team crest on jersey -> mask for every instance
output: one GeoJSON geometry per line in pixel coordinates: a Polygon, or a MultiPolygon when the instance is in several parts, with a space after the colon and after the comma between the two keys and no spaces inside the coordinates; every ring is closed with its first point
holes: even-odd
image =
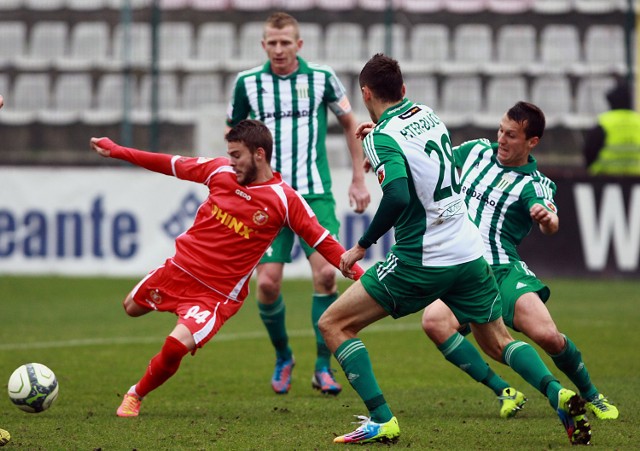
{"type": "Polygon", "coordinates": [[[151,302],[157,305],[162,303],[162,297],[158,289],[154,289],[149,291],[149,295],[150,301],[151,302]]]}
{"type": "Polygon", "coordinates": [[[385,178],[385,174],[384,165],[382,165],[377,169],[376,173],[378,181],[380,185],[382,184],[385,178]]]}
{"type": "Polygon", "coordinates": [[[309,86],[308,84],[296,83],[295,87],[297,95],[300,98],[308,98],[309,96],[309,86]]]}
{"type": "Polygon", "coordinates": [[[265,224],[268,221],[269,217],[264,211],[260,210],[259,210],[254,213],[253,218],[253,222],[257,225],[261,226],[265,224]]]}
{"type": "Polygon", "coordinates": [[[548,210],[552,212],[557,214],[557,208],[555,204],[549,200],[545,199],[544,204],[548,210]]]}
{"type": "Polygon", "coordinates": [[[504,190],[515,181],[515,177],[510,174],[503,174],[499,182],[497,184],[495,189],[504,190]]]}

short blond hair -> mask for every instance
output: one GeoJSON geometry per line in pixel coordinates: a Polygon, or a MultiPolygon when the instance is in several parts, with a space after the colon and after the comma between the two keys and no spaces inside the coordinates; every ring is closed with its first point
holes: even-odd
{"type": "Polygon", "coordinates": [[[284,12],[275,12],[268,17],[265,22],[265,28],[268,27],[275,28],[280,30],[288,26],[293,26],[296,34],[296,39],[300,39],[299,26],[298,21],[292,16],[284,12]]]}

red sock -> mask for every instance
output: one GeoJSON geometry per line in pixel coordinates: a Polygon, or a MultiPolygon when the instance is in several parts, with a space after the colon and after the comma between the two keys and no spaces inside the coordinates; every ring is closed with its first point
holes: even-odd
{"type": "Polygon", "coordinates": [[[168,336],[160,352],[152,358],[144,375],[135,387],[135,391],[141,398],[145,396],[150,392],[158,387],[175,374],[179,367],[182,359],[188,352],[187,347],[174,337],[168,336]]]}

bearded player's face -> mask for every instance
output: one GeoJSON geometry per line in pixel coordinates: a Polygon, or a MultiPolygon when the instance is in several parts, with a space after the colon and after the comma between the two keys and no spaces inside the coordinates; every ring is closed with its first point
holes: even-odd
{"type": "Polygon", "coordinates": [[[231,166],[236,174],[238,183],[242,185],[247,185],[252,183],[257,179],[258,168],[255,160],[255,156],[243,142],[229,142],[227,154],[228,152],[231,166]]]}

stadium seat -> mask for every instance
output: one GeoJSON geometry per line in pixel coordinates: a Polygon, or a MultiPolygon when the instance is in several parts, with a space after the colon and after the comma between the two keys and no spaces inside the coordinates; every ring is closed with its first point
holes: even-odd
{"type": "Polygon", "coordinates": [[[72,74],[61,74],[57,79],[53,88],[52,103],[50,109],[41,111],[39,117],[44,123],[60,125],[70,124],[80,119],[83,112],[90,110],[92,106],[92,86],[91,75],[87,73],[76,73],[72,74]]]}
{"type": "Polygon", "coordinates": [[[532,10],[537,13],[548,14],[555,14],[566,13],[571,11],[573,6],[572,4],[573,0],[534,0],[532,6],[532,10]]]}
{"type": "Polygon", "coordinates": [[[27,28],[25,23],[21,21],[0,21],[0,68],[14,63],[15,58],[23,56],[26,52],[27,32],[27,28]]]}
{"type": "Polygon", "coordinates": [[[424,71],[433,72],[439,69],[440,64],[450,59],[449,38],[449,30],[447,26],[440,24],[418,24],[411,28],[410,43],[410,55],[406,63],[402,64],[403,71],[407,70],[420,72],[424,71]]]}
{"type": "Polygon", "coordinates": [[[474,73],[484,70],[482,69],[493,61],[493,54],[492,31],[490,26],[486,24],[461,24],[454,30],[453,37],[453,61],[443,64],[443,71],[455,73],[457,72],[474,73]]]}
{"type": "Polygon", "coordinates": [[[522,13],[526,12],[530,10],[535,0],[487,0],[487,8],[489,11],[501,14],[513,14],[522,13]]]}
{"type": "Polygon", "coordinates": [[[220,11],[229,8],[229,0],[191,0],[191,5],[194,9],[198,10],[213,11],[220,11]]]}
{"type": "Polygon", "coordinates": [[[543,28],[540,33],[540,45],[541,61],[544,65],[544,71],[566,71],[573,66],[581,62],[580,51],[580,38],[577,28],[573,25],[550,24],[543,28]]]}
{"type": "MultiPolygon", "coordinates": [[[[162,74],[158,76],[158,105],[159,113],[164,116],[166,112],[176,111],[179,107],[178,81],[177,77],[173,74],[162,74]]],[[[142,76],[140,83],[140,96],[139,109],[134,111],[137,117],[133,119],[143,123],[148,122],[147,115],[151,113],[152,101],[152,76],[148,74],[142,76]]]]}
{"type": "Polygon", "coordinates": [[[136,108],[138,102],[137,97],[138,93],[136,80],[132,79],[129,88],[132,92],[128,96],[125,76],[121,74],[112,74],[108,73],[101,76],[98,81],[96,95],[96,103],[95,107],[96,111],[104,113],[111,113],[116,112],[119,116],[122,112],[124,107],[124,97],[127,96],[131,108],[136,108]]]}
{"type": "Polygon", "coordinates": [[[492,77],[487,81],[486,90],[486,94],[485,109],[477,113],[474,117],[474,124],[482,128],[496,128],[502,115],[519,100],[530,101],[527,89],[527,80],[522,76],[498,76],[492,77]]]}
{"type": "Polygon", "coordinates": [[[185,76],[183,83],[181,107],[185,110],[196,110],[204,105],[219,104],[225,104],[228,100],[223,90],[223,86],[222,77],[218,74],[190,74],[185,76]]]}
{"type": "Polygon", "coordinates": [[[109,35],[109,27],[107,22],[99,21],[97,22],[77,22],[71,30],[68,57],[58,59],[58,65],[63,70],[88,70],[108,59],[110,38],[109,35]]]}
{"type": "Polygon", "coordinates": [[[208,71],[220,69],[222,67],[233,58],[237,56],[236,45],[235,28],[234,24],[226,22],[208,22],[200,25],[197,34],[195,46],[195,55],[192,59],[184,60],[185,67],[187,71],[198,71],[203,70],[208,71]]]}
{"type": "Polygon", "coordinates": [[[596,116],[609,110],[609,106],[606,98],[606,94],[616,83],[615,77],[609,76],[588,76],[582,78],[578,81],[576,93],[576,104],[575,113],[581,120],[580,129],[594,124],[597,120],[596,116]]]}
{"type": "Polygon", "coordinates": [[[160,0],[160,8],[164,10],[176,10],[183,9],[187,8],[191,6],[191,0],[160,0]]]}
{"type": "Polygon", "coordinates": [[[565,121],[572,110],[572,101],[571,86],[568,78],[563,75],[542,75],[535,78],[532,83],[531,90],[531,96],[532,102],[540,107],[544,112],[549,126],[557,125],[565,121]]]}
{"type": "Polygon", "coordinates": [[[402,24],[393,24],[391,30],[391,48],[387,50],[387,25],[378,23],[370,26],[367,37],[367,55],[364,56],[367,60],[376,53],[384,53],[400,61],[406,60],[407,42],[405,28],[402,24]]]}
{"type": "Polygon", "coordinates": [[[153,0],[107,0],[111,8],[116,9],[122,9],[125,5],[125,1],[129,2],[132,9],[138,9],[145,8],[150,6],[153,0]]]}
{"type": "Polygon", "coordinates": [[[159,29],[159,47],[160,65],[161,69],[171,70],[173,69],[180,68],[183,62],[192,58],[194,53],[193,46],[195,41],[192,23],[186,22],[161,22],[159,29]]]}
{"type": "Polygon", "coordinates": [[[529,71],[535,66],[537,58],[536,35],[536,30],[533,25],[523,24],[516,24],[512,25],[505,25],[497,30],[496,41],[496,55],[497,63],[490,68],[495,72],[520,72],[524,69],[525,73],[529,71]]]}
{"type": "Polygon", "coordinates": [[[53,66],[59,58],[67,57],[68,47],[68,27],[66,22],[58,21],[40,21],[34,23],[30,33],[26,54],[19,58],[19,65],[22,70],[41,70],[53,66]]]}
{"type": "Polygon", "coordinates": [[[264,50],[261,45],[263,36],[264,22],[246,22],[240,26],[239,35],[239,54],[240,58],[229,62],[232,70],[241,70],[250,68],[256,66],[265,62],[267,58],[264,50]]]}
{"type": "Polygon", "coordinates": [[[455,13],[464,13],[462,14],[475,13],[480,12],[486,9],[487,5],[487,0],[444,0],[445,8],[449,11],[455,13]]]}
{"type": "Polygon", "coordinates": [[[299,23],[300,32],[300,36],[303,41],[303,46],[300,52],[301,56],[308,61],[316,62],[322,58],[323,45],[322,44],[322,26],[318,23],[299,23]]]}
{"type": "Polygon", "coordinates": [[[480,77],[476,75],[457,75],[446,77],[443,81],[441,103],[439,115],[443,119],[445,123],[452,127],[461,126],[471,123],[474,113],[482,110],[482,86],[480,77]]]}
{"type": "Polygon", "coordinates": [[[24,4],[26,0],[4,0],[0,2],[0,10],[13,10],[21,8],[24,4]]]}
{"type": "Polygon", "coordinates": [[[401,9],[402,9],[408,12],[422,13],[429,12],[436,12],[440,11],[444,9],[445,0],[401,0],[401,9]]]}
{"type": "Polygon", "coordinates": [[[577,12],[582,13],[594,14],[605,13],[616,11],[626,11],[628,4],[628,0],[574,0],[574,8],[577,12]]]}
{"type": "Polygon", "coordinates": [[[277,0],[277,7],[282,10],[306,10],[314,8],[316,5],[316,0],[277,0]]]}
{"type": "Polygon", "coordinates": [[[81,118],[83,122],[93,125],[102,125],[115,123],[121,121],[124,113],[124,109],[127,105],[130,111],[137,106],[138,98],[138,90],[136,80],[132,77],[130,85],[127,87],[125,76],[121,74],[108,73],[101,76],[98,80],[97,89],[95,95],[95,108],[82,113],[81,118]],[[125,96],[129,104],[125,105],[125,96]]]}
{"type": "Polygon", "coordinates": [[[136,67],[142,66],[147,67],[151,58],[151,31],[149,23],[141,22],[135,22],[130,25],[129,35],[129,39],[125,41],[126,28],[122,23],[118,23],[115,27],[112,39],[112,47],[113,59],[109,61],[105,61],[106,66],[105,69],[109,66],[114,67],[128,63],[136,67]]]}
{"type": "Polygon", "coordinates": [[[49,10],[49,11],[61,9],[64,7],[65,0],[24,0],[24,6],[29,9],[38,10],[49,10]]]}
{"type": "Polygon", "coordinates": [[[333,10],[346,10],[355,9],[357,5],[357,0],[316,0],[317,6],[322,9],[333,10]]]}
{"type": "MultiPolygon", "coordinates": [[[[387,9],[388,0],[358,0],[358,6],[364,10],[375,11],[383,11],[387,9]]],[[[392,9],[398,9],[402,7],[403,0],[392,0],[391,5],[392,9]]]]}
{"type": "Polygon", "coordinates": [[[38,112],[49,108],[51,95],[50,87],[50,79],[48,74],[40,73],[20,73],[15,76],[12,92],[8,97],[11,101],[11,109],[3,110],[3,115],[8,113],[12,116],[10,122],[27,124],[37,119],[38,112]]]}
{"type": "Polygon", "coordinates": [[[272,7],[274,2],[271,0],[230,0],[230,6],[232,9],[243,10],[252,10],[265,11],[272,7]]]}
{"type": "Polygon", "coordinates": [[[362,63],[364,58],[363,51],[364,31],[360,24],[333,22],[328,25],[326,29],[324,58],[329,61],[336,70],[343,68],[346,70],[350,69],[359,71],[362,67],[362,63]]]}
{"type": "Polygon", "coordinates": [[[72,10],[85,11],[96,10],[109,7],[108,0],[65,0],[65,6],[72,10]]]}
{"type": "Polygon", "coordinates": [[[406,96],[411,100],[415,102],[424,104],[430,107],[438,113],[439,102],[438,101],[438,91],[437,80],[435,76],[415,75],[406,75],[404,79],[406,87],[406,96]]]}
{"type": "Polygon", "coordinates": [[[589,73],[595,73],[616,72],[623,75],[626,71],[625,54],[625,32],[623,26],[619,25],[592,25],[587,28],[585,33],[583,46],[585,58],[585,62],[588,66],[589,73]]]}

